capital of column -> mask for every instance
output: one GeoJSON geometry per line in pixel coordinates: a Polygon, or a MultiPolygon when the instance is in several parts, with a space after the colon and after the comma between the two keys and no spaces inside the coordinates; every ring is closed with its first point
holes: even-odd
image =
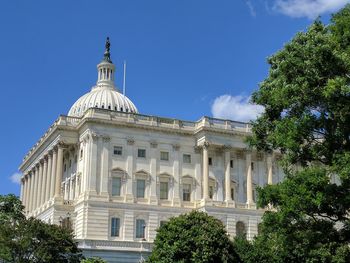
{"type": "Polygon", "coordinates": [[[205,141],[202,146],[204,150],[205,148],[207,150],[209,148],[210,144],[208,141],[205,141]]]}
{"type": "Polygon", "coordinates": [[[103,142],[106,143],[110,142],[111,141],[111,137],[107,135],[103,135],[102,138],[103,142]]]}
{"type": "Polygon", "coordinates": [[[174,144],[172,145],[173,147],[174,152],[175,151],[179,151],[180,147],[180,145],[178,144],[174,144]]]}
{"type": "Polygon", "coordinates": [[[130,145],[134,145],[135,141],[133,137],[129,137],[125,140],[127,140],[127,144],[130,145]]]}
{"type": "Polygon", "coordinates": [[[158,144],[156,141],[150,141],[150,144],[151,148],[157,148],[158,144]]]}

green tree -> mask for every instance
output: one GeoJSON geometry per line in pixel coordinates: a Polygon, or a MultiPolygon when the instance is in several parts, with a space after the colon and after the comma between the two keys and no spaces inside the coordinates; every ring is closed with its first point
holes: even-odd
{"type": "Polygon", "coordinates": [[[59,262],[65,263],[72,262],[80,262],[82,255],[73,239],[72,233],[68,230],[55,225],[47,224],[39,220],[32,218],[26,219],[23,213],[23,206],[18,198],[13,195],[4,196],[0,195],[0,259],[6,262],[26,263],[33,262],[40,262],[44,263],[59,262]]]}
{"type": "Polygon", "coordinates": [[[213,262],[217,263],[222,262],[239,262],[234,253],[232,242],[229,238],[221,221],[203,212],[193,211],[191,213],[180,215],[181,216],[171,218],[170,221],[160,227],[157,231],[158,232],[154,242],[154,247],[152,253],[149,258],[148,262],[168,263],[173,262],[179,262],[188,263],[192,262],[199,263],[204,262],[208,263],[213,262]]]}
{"type": "Polygon", "coordinates": [[[350,223],[348,217],[350,206],[350,34],[350,6],[348,5],[332,17],[330,25],[325,25],[318,19],[304,32],[300,32],[279,51],[268,59],[270,70],[268,77],[260,84],[260,88],[252,95],[252,101],[265,107],[265,112],[253,124],[253,135],[249,140],[250,145],[260,151],[268,152],[279,150],[283,155],[281,163],[285,169],[286,177],[284,182],[258,190],[258,206],[274,208],[264,214],[260,235],[251,243],[237,242],[238,254],[248,262],[256,262],[256,256],[262,255],[260,262],[350,262],[349,242],[350,238],[350,223]],[[339,183],[335,183],[331,179],[336,173],[339,183]],[[250,246],[250,250],[245,252],[242,248],[250,246]]]}

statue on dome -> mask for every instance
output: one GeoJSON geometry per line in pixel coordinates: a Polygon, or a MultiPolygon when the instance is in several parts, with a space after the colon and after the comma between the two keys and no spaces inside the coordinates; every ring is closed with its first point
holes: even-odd
{"type": "Polygon", "coordinates": [[[110,44],[109,37],[107,37],[105,45],[104,61],[106,61],[112,63],[111,59],[110,58],[110,44]]]}

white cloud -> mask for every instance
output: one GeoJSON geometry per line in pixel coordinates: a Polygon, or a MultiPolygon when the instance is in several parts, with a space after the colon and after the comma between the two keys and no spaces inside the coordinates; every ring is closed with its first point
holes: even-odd
{"type": "Polygon", "coordinates": [[[256,17],[256,12],[254,7],[251,1],[249,0],[245,0],[247,6],[249,10],[250,14],[252,17],[256,17]]]}
{"type": "Polygon", "coordinates": [[[326,13],[334,12],[343,7],[345,4],[350,2],[350,0],[275,0],[273,7],[273,9],[279,12],[292,17],[307,17],[311,19],[315,18],[319,15],[326,13]]]}
{"type": "Polygon", "coordinates": [[[21,182],[21,178],[22,174],[20,173],[14,173],[14,174],[10,176],[10,180],[14,183],[16,184],[20,184],[21,182]]]}
{"type": "Polygon", "coordinates": [[[250,104],[250,97],[240,96],[232,96],[228,94],[217,97],[214,101],[211,108],[212,115],[216,118],[228,119],[236,121],[240,121],[247,122],[256,119],[263,111],[263,107],[258,105],[250,104]]]}

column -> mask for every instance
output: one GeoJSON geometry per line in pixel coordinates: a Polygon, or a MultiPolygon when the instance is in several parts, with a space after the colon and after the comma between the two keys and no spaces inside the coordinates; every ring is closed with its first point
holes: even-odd
{"type": "Polygon", "coordinates": [[[253,199],[252,184],[252,175],[251,158],[251,153],[252,152],[248,151],[246,153],[246,174],[247,192],[247,204],[248,206],[253,203],[253,199]]]}
{"type": "Polygon", "coordinates": [[[39,193],[38,188],[39,181],[40,169],[40,163],[36,165],[36,168],[34,176],[34,185],[33,190],[34,194],[33,199],[33,211],[37,208],[38,204],[38,197],[39,193]]]}
{"type": "Polygon", "coordinates": [[[37,203],[37,207],[40,207],[41,205],[42,195],[43,197],[44,193],[42,190],[43,178],[43,165],[44,167],[43,162],[45,161],[41,160],[40,159],[39,166],[39,172],[40,170],[38,180],[38,186],[37,191],[38,189],[37,203]]]}
{"type": "Polygon", "coordinates": [[[49,200],[51,196],[50,195],[51,182],[52,174],[52,151],[49,151],[48,156],[47,175],[46,173],[47,180],[46,178],[45,195],[45,201],[47,201],[49,200]]]}
{"type": "Polygon", "coordinates": [[[21,183],[20,198],[21,201],[24,206],[24,192],[25,186],[24,188],[25,180],[23,175],[23,179],[22,177],[20,181],[21,183]]]}
{"type": "Polygon", "coordinates": [[[227,146],[225,147],[224,148],[224,153],[225,171],[225,201],[227,202],[232,201],[231,194],[231,172],[230,161],[231,159],[230,148],[231,147],[227,146]]]}
{"type": "Polygon", "coordinates": [[[30,184],[29,185],[29,190],[28,207],[28,211],[32,211],[33,205],[33,192],[34,194],[33,187],[33,178],[34,170],[32,170],[29,175],[30,184]]]}
{"type": "Polygon", "coordinates": [[[55,193],[55,183],[56,179],[57,165],[57,149],[56,147],[53,151],[52,158],[52,164],[50,184],[50,198],[54,197],[55,193]]]}
{"type": "Polygon", "coordinates": [[[109,172],[109,157],[110,139],[111,141],[110,137],[106,136],[102,138],[103,142],[102,151],[101,174],[100,179],[101,177],[100,184],[100,195],[108,197],[108,192],[109,172]]]}
{"type": "Polygon", "coordinates": [[[42,191],[41,198],[40,204],[42,205],[44,204],[46,200],[45,198],[47,190],[46,186],[47,176],[47,163],[48,165],[47,160],[48,162],[47,157],[46,155],[44,158],[43,169],[42,182],[41,193],[42,191]]]}
{"type": "Polygon", "coordinates": [[[153,204],[154,205],[158,204],[157,189],[157,155],[158,157],[157,150],[157,143],[153,141],[153,142],[150,143],[151,150],[150,148],[150,174],[151,178],[150,185],[149,204],[153,204]]]}
{"type": "Polygon", "coordinates": [[[57,168],[55,178],[55,198],[57,198],[61,197],[61,186],[63,170],[63,147],[62,145],[58,145],[57,156],[57,164],[56,162],[57,168]]]}
{"type": "Polygon", "coordinates": [[[195,190],[195,195],[194,200],[201,200],[202,192],[202,179],[201,160],[201,151],[200,147],[196,147],[198,146],[194,147],[194,153],[195,151],[194,158],[195,174],[195,178],[196,180],[194,184],[195,190]]]}
{"type": "Polygon", "coordinates": [[[209,174],[208,157],[208,153],[209,143],[207,142],[206,141],[203,145],[203,198],[204,200],[209,199],[209,174]]]}
{"type": "MultiPolygon", "coordinates": [[[[21,187],[21,198],[22,204],[26,209],[26,204],[27,198],[26,196],[28,183],[27,184],[26,174],[24,174],[22,179],[21,181],[23,185],[21,187]]],[[[25,212],[27,210],[25,209],[24,209],[25,212]]]]}
{"type": "Polygon", "coordinates": [[[26,178],[25,196],[25,212],[29,211],[29,200],[30,196],[29,198],[30,192],[30,175],[31,174],[27,173],[25,178],[26,178]]]}
{"type": "Polygon", "coordinates": [[[267,182],[270,186],[273,182],[273,176],[272,161],[272,156],[270,153],[267,157],[267,169],[268,175],[267,182]]]}
{"type": "Polygon", "coordinates": [[[132,138],[128,138],[130,139],[127,139],[127,160],[126,167],[127,175],[126,186],[126,190],[125,201],[128,202],[132,202],[134,201],[133,188],[133,182],[134,162],[134,150],[133,144],[134,146],[134,141],[132,138]]]}

